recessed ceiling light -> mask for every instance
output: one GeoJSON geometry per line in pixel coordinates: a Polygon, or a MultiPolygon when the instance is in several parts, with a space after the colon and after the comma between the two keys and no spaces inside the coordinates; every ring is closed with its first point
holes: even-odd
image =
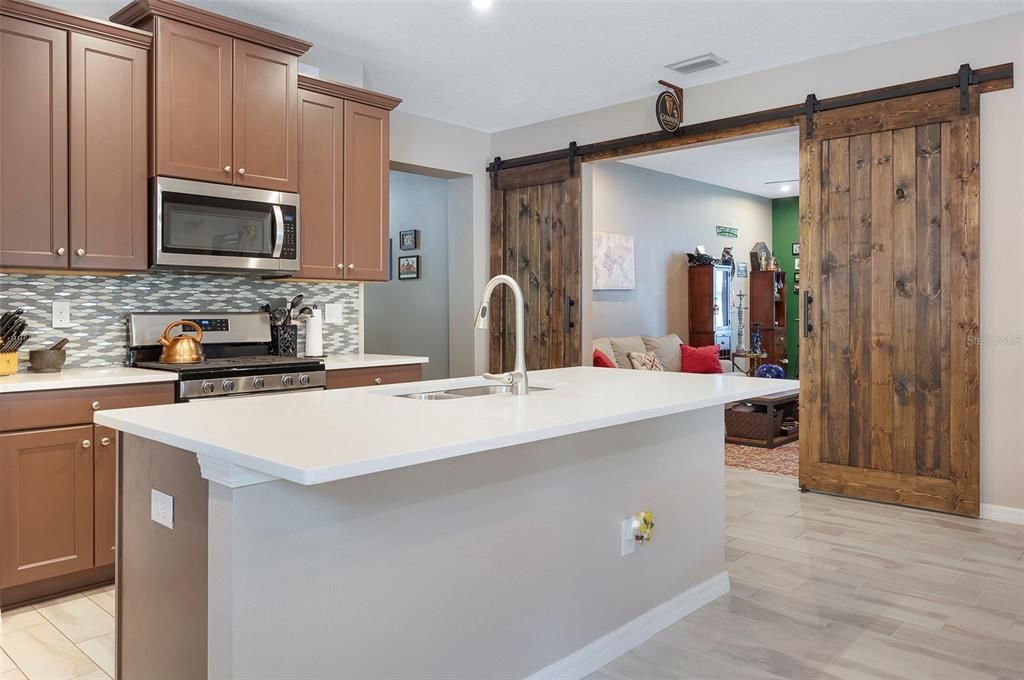
{"type": "Polygon", "coordinates": [[[472,0],[471,4],[473,8],[477,10],[482,11],[490,9],[493,5],[493,0],[472,0]]]}

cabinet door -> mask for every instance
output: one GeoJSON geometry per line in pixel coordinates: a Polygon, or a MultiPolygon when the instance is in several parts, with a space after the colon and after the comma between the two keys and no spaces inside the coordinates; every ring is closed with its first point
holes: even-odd
{"type": "Polygon", "coordinates": [[[156,174],[195,180],[232,183],[232,41],[230,37],[161,17],[157,19],[156,42],[156,106],[155,125],[156,147],[156,174]]]}
{"type": "Polygon", "coordinates": [[[389,111],[354,102],[346,102],[344,129],[345,144],[344,203],[344,239],[345,277],[350,280],[383,281],[387,279],[389,219],[389,111]]]}
{"type": "Polygon", "coordinates": [[[344,115],[344,100],[313,92],[299,91],[299,191],[301,198],[301,268],[298,277],[322,279],[344,279],[343,239],[344,115]]]}
{"type": "Polygon", "coordinates": [[[0,436],[0,586],[8,587],[83,570],[93,567],[93,430],[91,426],[30,431],[0,436]]]}
{"type": "Polygon", "coordinates": [[[148,51],[81,34],[72,34],[70,48],[70,236],[72,268],[146,270],[148,265],[147,181],[147,143],[148,51]]]}
{"type": "Polygon", "coordinates": [[[297,120],[298,116],[297,57],[240,40],[234,40],[234,103],[233,154],[235,167],[234,184],[281,191],[294,192],[298,190],[298,159],[297,120]]]}
{"type": "Polygon", "coordinates": [[[64,268],[68,265],[67,144],[67,32],[3,16],[0,20],[0,169],[0,266],[64,268]]]}
{"type": "Polygon", "coordinates": [[[115,541],[116,471],[117,431],[107,427],[96,425],[94,429],[94,496],[93,500],[94,518],[94,566],[101,566],[114,563],[115,541]]]}

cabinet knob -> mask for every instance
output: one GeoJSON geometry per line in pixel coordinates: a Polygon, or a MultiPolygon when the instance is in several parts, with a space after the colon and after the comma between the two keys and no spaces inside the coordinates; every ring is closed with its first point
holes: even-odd
{"type": "Polygon", "coordinates": [[[82,256],[86,255],[86,251],[84,249],[80,248],[76,250],[76,254],[81,257],[82,256]]]}
{"type": "Polygon", "coordinates": [[[100,406],[100,402],[96,401],[92,402],[91,407],[94,410],[99,410],[101,405],[100,406]]]}
{"type": "Polygon", "coordinates": [[[65,248],[61,247],[60,247],[56,250],[56,254],[59,256],[63,256],[66,252],[65,248]]]}
{"type": "Polygon", "coordinates": [[[231,169],[231,167],[230,165],[226,165],[225,167],[224,165],[224,172],[226,173],[230,173],[231,169]]]}
{"type": "Polygon", "coordinates": [[[84,439],[81,444],[83,448],[87,449],[91,447],[91,441],[87,439],[84,439]]]}
{"type": "Polygon", "coordinates": [[[354,270],[356,266],[354,263],[352,263],[348,265],[348,269],[350,270],[354,270]]]}
{"type": "Polygon", "coordinates": [[[245,169],[243,168],[239,168],[238,172],[239,174],[244,176],[246,173],[245,169]]]}
{"type": "Polygon", "coordinates": [[[101,438],[100,443],[103,446],[108,446],[111,442],[110,438],[108,437],[105,437],[101,438]]]}
{"type": "Polygon", "coordinates": [[[374,383],[378,385],[382,384],[383,382],[383,378],[379,376],[375,378],[374,379],[374,383]]]}
{"type": "Polygon", "coordinates": [[[344,270],[345,266],[344,264],[338,264],[337,267],[338,270],[344,270]]]}

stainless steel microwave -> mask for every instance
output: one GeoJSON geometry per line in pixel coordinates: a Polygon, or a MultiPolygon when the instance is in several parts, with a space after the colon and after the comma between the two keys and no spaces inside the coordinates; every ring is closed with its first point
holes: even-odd
{"type": "Polygon", "coordinates": [[[298,194],[162,177],[153,179],[153,265],[157,267],[208,271],[223,270],[288,274],[300,269],[299,251],[300,241],[299,198],[298,194]]]}

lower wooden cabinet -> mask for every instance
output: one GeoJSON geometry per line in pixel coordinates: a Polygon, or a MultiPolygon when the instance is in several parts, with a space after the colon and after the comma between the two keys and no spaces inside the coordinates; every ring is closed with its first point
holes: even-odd
{"type": "Polygon", "coordinates": [[[395,384],[422,380],[422,367],[418,364],[408,365],[390,366],[371,368],[356,368],[327,371],[326,389],[334,389],[378,385],[395,384]]]}
{"type": "Polygon", "coordinates": [[[21,432],[0,435],[0,587],[9,587],[92,568],[94,555],[94,522],[93,489],[94,474],[93,425],[21,432]]]}

